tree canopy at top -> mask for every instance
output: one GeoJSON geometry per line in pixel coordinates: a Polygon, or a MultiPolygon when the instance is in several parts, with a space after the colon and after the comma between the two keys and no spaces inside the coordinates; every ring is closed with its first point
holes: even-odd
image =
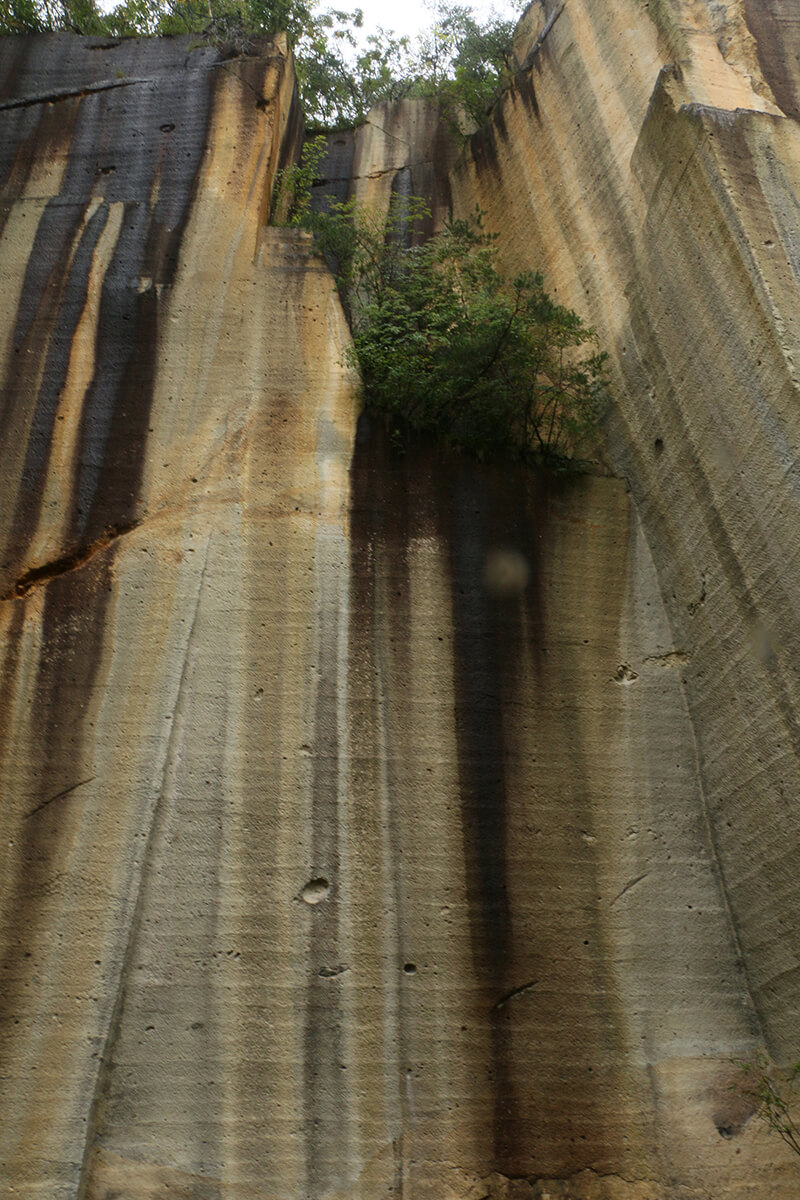
{"type": "Polygon", "coordinates": [[[321,9],[310,0],[122,0],[110,13],[102,13],[96,0],[0,0],[0,33],[5,35],[50,30],[65,30],[87,35],[115,36],[169,35],[189,32],[246,53],[249,38],[286,31],[293,45],[301,98],[309,125],[333,128],[359,123],[375,103],[411,96],[435,96],[447,107],[462,107],[479,125],[512,76],[511,44],[514,22],[493,15],[481,23],[467,5],[441,3],[429,28],[412,38],[381,29],[359,42],[356,32],[364,24],[361,10],[321,9]]]}

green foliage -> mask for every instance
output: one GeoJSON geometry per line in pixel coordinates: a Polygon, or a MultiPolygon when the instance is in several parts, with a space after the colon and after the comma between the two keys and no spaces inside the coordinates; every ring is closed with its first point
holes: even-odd
{"type": "Polygon", "coordinates": [[[477,125],[482,124],[495,101],[513,77],[511,46],[515,22],[492,16],[482,25],[476,21],[471,9],[465,6],[439,4],[433,26],[418,37],[416,51],[416,72],[409,95],[435,96],[454,110],[463,109],[477,125]]]}
{"type": "Polygon", "coordinates": [[[54,30],[70,31],[85,34],[97,34],[105,32],[105,19],[94,0],[0,0],[0,36],[54,30]]]}
{"type": "Polygon", "coordinates": [[[740,1083],[732,1086],[755,1105],[755,1115],[766,1125],[769,1132],[778,1134],[782,1141],[796,1154],[800,1157],[800,1127],[795,1116],[800,1100],[800,1062],[785,1071],[781,1072],[774,1068],[768,1056],[763,1052],[757,1052],[751,1060],[738,1062],[742,1075],[740,1083]]]}
{"type": "Polygon", "coordinates": [[[351,322],[354,360],[360,369],[365,406],[387,415],[396,426],[428,431],[480,457],[499,453],[562,460],[573,457],[596,432],[605,394],[604,355],[598,351],[596,333],[575,313],[557,304],[544,290],[542,275],[526,273],[508,282],[498,270],[495,236],[485,231],[480,210],[468,220],[452,220],[438,237],[414,247],[415,227],[427,213],[422,201],[395,198],[387,224],[377,213],[352,203],[334,205],[328,214],[314,214],[310,220],[321,249],[335,269],[351,322]]]}
{"type": "Polygon", "coordinates": [[[316,127],[335,128],[353,125],[362,122],[372,105],[401,98],[409,93],[410,85],[406,77],[409,66],[409,39],[395,37],[391,32],[380,30],[368,36],[360,50],[353,30],[361,27],[362,13],[357,9],[354,18],[335,9],[321,15],[311,36],[296,47],[295,57],[299,88],[308,121],[316,127]]]}
{"type": "Polygon", "coordinates": [[[327,139],[323,134],[304,142],[300,163],[292,164],[280,171],[276,179],[272,202],[272,224],[293,227],[307,227],[312,220],[311,205],[311,190],[315,180],[319,164],[327,150],[327,139]]]}
{"type": "Polygon", "coordinates": [[[434,96],[455,115],[463,110],[479,125],[511,75],[510,50],[513,23],[492,17],[480,25],[467,6],[439,3],[432,26],[414,40],[380,29],[359,44],[355,33],[363,24],[362,10],[318,9],[312,0],[123,0],[110,13],[101,14],[96,0],[0,0],[0,35],[46,30],[64,30],[109,36],[168,35],[191,32],[211,42],[231,47],[235,53],[249,53],[253,37],[287,31],[293,44],[300,95],[308,123],[322,128],[340,127],[361,122],[374,104],[408,97],[434,96]]]}
{"type": "Polygon", "coordinates": [[[168,35],[193,32],[212,41],[229,40],[244,43],[248,36],[286,31],[298,43],[313,36],[317,20],[325,21],[326,13],[316,19],[304,0],[123,0],[109,13],[102,13],[95,0],[0,0],[0,33],[9,34],[45,30],[71,30],[79,33],[112,36],[168,35]]]}
{"type": "Polygon", "coordinates": [[[169,35],[192,32],[212,42],[232,43],[239,52],[244,53],[250,48],[249,39],[260,34],[268,35],[284,31],[299,39],[312,27],[311,9],[301,0],[123,0],[105,19],[108,32],[120,36],[136,34],[169,35]]]}
{"type": "Polygon", "coordinates": [[[374,104],[410,97],[434,97],[455,116],[462,110],[477,124],[482,123],[495,100],[512,79],[511,46],[514,23],[493,16],[480,25],[468,6],[439,4],[432,25],[415,38],[396,37],[391,30],[381,29],[366,38],[364,45],[356,51],[356,40],[345,20],[349,14],[339,12],[324,14],[318,19],[316,33],[309,43],[297,48],[298,73],[311,122],[330,127],[359,123],[374,104]]]}
{"type": "MultiPolygon", "coordinates": [[[[281,173],[272,202],[276,219],[312,227],[336,275],[353,332],[353,353],[362,373],[365,403],[401,425],[428,431],[475,453],[511,452],[560,458],[574,454],[595,430],[602,400],[604,355],[598,352],[595,332],[544,293],[542,276],[528,273],[508,282],[497,270],[495,238],[484,230],[480,211],[467,221],[452,221],[439,236],[423,244],[422,224],[430,215],[420,200],[395,198],[387,223],[383,216],[354,204],[334,205],[326,215],[311,213],[310,190],[325,143],[309,143],[300,164],[281,173]]],[[[361,10],[316,9],[312,0],[122,0],[109,15],[100,14],[96,0],[0,0],[0,34],[55,29],[119,36],[192,32],[241,54],[251,51],[250,37],[286,30],[293,42],[301,95],[310,122],[335,127],[360,121],[375,103],[406,97],[433,97],[457,119],[464,111],[479,124],[510,78],[512,23],[493,17],[481,25],[467,6],[439,2],[431,28],[412,40],[381,30],[358,45],[354,31],[362,25],[361,10]]]]}
{"type": "Polygon", "coordinates": [[[39,31],[43,27],[39,7],[33,0],[0,0],[0,34],[4,35],[19,34],[39,31]]]}

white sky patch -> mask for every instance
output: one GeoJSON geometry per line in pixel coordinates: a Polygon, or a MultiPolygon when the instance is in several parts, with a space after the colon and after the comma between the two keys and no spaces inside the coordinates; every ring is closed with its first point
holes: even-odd
{"type": "MultiPolygon", "coordinates": [[[[387,4],[385,0],[362,0],[357,6],[363,9],[365,33],[373,32],[378,26],[391,30],[400,35],[412,36],[435,23],[436,4],[426,4],[425,0],[404,0],[387,4]]],[[[516,19],[520,16],[524,6],[500,2],[496,3],[478,3],[471,5],[475,18],[481,21],[494,14],[505,19],[516,19]]]]}
{"type": "MultiPolygon", "coordinates": [[[[364,22],[359,41],[379,27],[392,31],[399,35],[413,36],[432,25],[435,21],[436,5],[425,0],[392,0],[391,4],[383,0],[363,0],[350,4],[341,0],[325,0],[317,6],[318,11],[333,7],[351,10],[360,6],[364,15],[364,22]]],[[[524,4],[512,4],[505,0],[490,1],[470,5],[477,20],[482,21],[493,15],[506,19],[518,19],[524,9],[524,4]]],[[[116,6],[117,0],[98,0],[101,11],[109,12],[116,6]]]]}

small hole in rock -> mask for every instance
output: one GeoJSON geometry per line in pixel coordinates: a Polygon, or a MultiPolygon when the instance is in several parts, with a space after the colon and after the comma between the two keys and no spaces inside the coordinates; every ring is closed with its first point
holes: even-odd
{"type": "Polygon", "coordinates": [[[174,123],[165,123],[160,126],[160,131],[166,133],[172,132],[175,128],[174,123]]]}
{"type": "Polygon", "coordinates": [[[660,455],[663,451],[664,447],[663,439],[661,437],[657,437],[654,442],[654,450],[656,455],[660,455]]]}
{"type": "Polygon", "coordinates": [[[415,963],[406,963],[403,968],[404,973],[407,975],[414,975],[417,969],[415,963]]]}
{"type": "Polygon", "coordinates": [[[327,879],[323,877],[318,877],[309,881],[302,890],[301,897],[305,903],[312,905],[316,905],[326,898],[330,890],[330,885],[327,879]]]}

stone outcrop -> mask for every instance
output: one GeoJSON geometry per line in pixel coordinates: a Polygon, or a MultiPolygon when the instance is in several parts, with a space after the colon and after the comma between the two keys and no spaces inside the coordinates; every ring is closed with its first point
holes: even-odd
{"type": "Polygon", "coordinates": [[[296,153],[299,129],[285,45],[265,43],[243,59],[182,39],[114,44],[56,36],[6,42],[0,50],[2,329],[0,808],[0,1182],[25,1200],[286,1200],[396,1196],[453,1200],[682,1200],[796,1194],[797,1167],[752,1118],[730,1061],[762,1043],[783,1063],[797,1056],[796,695],[796,399],[797,23],[788,4],[568,4],[531,7],[518,30],[516,83],[460,157],[434,111],[409,101],[375,116],[326,173],[353,193],[385,203],[390,190],[432,190],[436,216],[482,204],[509,267],[542,266],[557,297],[592,320],[611,354],[614,400],[598,471],[565,477],[479,465],[420,444],[398,456],[379,424],[358,417],[357,383],[346,363],[347,329],[330,276],[302,233],[267,226],[276,171],[296,153]]]}

